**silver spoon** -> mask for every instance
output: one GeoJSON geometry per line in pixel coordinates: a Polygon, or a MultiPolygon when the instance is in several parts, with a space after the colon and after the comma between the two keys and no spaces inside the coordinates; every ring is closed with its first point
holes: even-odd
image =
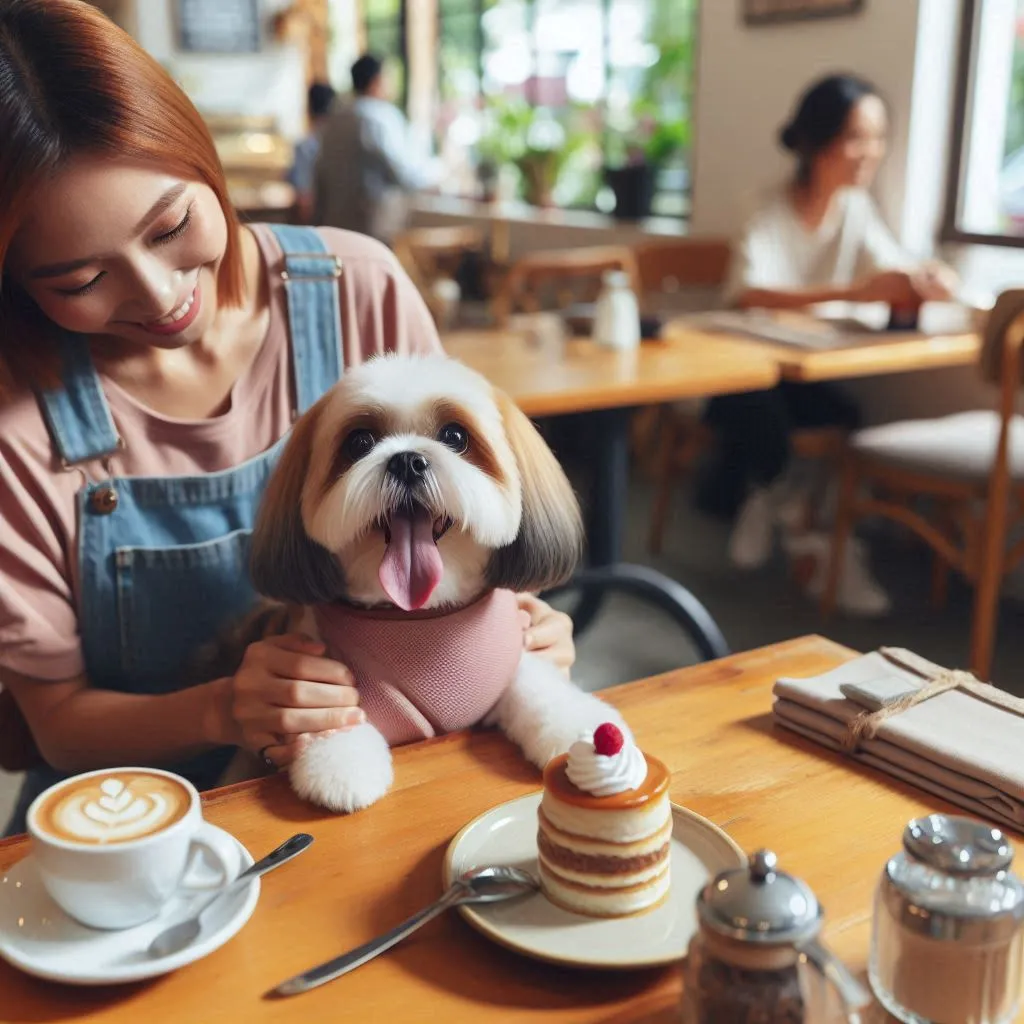
{"type": "Polygon", "coordinates": [[[518,868],[506,866],[493,866],[474,869],[460,876],[440,899],[387,932],[365,944],[283,982],[267,994],[285,996],[298,994],[319,986],[355,969],[396,944],[423,925],[446,910],[459,905],[498,902],[514,898],[539,889],[539,883],[531,874],[518,868]]]}
{"type": "Polygon", "coordinates": [[[287,840],[269,854],[256,862],[225,886],[219,889],[205,901],[191,917],[167,928],[154,938],[148,948],[148,954],[153,958],[169,956],[185,948],[199,936],[202,927],[201,918],[214,902],[245,887],[254,879],[286,863],[303,851],[313,842],[313,836],[300,832],[287,840]]]}

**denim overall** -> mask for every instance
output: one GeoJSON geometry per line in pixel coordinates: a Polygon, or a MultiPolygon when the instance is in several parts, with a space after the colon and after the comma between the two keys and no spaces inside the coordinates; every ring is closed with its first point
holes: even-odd
{"type": "MultiPolygon", "coordinates": [[[[78,563],[80,578],[79,627],[87,677],[92,687],[138,694],[163,694],[180,689],[188,658],[233,619],[245,613],[256,599],[247,571],[251,532],[262,493],[287,438],[282,438],[266,451],[234,468],[201,476],[157,477],[111,477],[95,482],[88,480],[77,495],[78,563]]],[[[341,377],[342,341],[339,308],[340,263],[312,228],[269,224],[285,254],[285,284],[293,373],[294,416],[304,412],[341,377]]],[[[39,400],[57,453],[65,470],[98,459],[103,466],[122,446],[84,338],[68,334],[62,344],[62,386],[42,393],[39,400]]],[[[234,747],[222,747],[176,764],[162,765],[187,777],[200,791],[214,785],[234,754],[234,747]]],[[[69,774],[47,767],[30,771],[5,834],[24,831],[27,806],[43,789],[69,774]]]]}

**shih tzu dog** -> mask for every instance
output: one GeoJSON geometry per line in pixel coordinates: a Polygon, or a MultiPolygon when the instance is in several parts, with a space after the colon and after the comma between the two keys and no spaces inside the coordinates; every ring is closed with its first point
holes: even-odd
{"type": "Polygon", "coordinates": [[[384,796],[394,778],[389,747],[482,723],[500,727],[539,768],[588,730],[609,719],[626,728],[616,710],[570,683],[553,664],[525,651],[516,592],[544,590],[568,580],[582,552],[579,506],[558,462],[528,419],[478,373],[447,357],[383,356],[353,369],[296,423],[261,504],[252,539],[251,572],[255,588],[267,598],[299,607],[304,630],[318,636],[355,677],[367,723],[311,742],[290,767],[291,782],[298,795],[336,811],[355,811],[384,796]]]}

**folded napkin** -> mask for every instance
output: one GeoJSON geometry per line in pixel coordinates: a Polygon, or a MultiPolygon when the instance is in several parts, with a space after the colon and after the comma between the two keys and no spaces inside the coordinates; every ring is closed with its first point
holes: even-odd
{"type": "Polygon", "coordinates": [[[802,679],[780,678],[774,686],[774,718],[779,725],[961,807],[982,818],[997,821],[1019,831],[1024,829],[1024,701],[979,681],[968,673],[945,670],[906,650],[885,647],[820,676],[802,679]]]}

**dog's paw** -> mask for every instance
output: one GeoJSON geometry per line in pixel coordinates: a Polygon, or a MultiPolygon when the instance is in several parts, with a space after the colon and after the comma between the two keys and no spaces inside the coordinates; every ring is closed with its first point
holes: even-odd
{"type": "Polygon", "coordinates": [[[381,734],[369,724],[361,726],[314,741],[296,758],[290,769],[290,780],[294,790],[300,797],[333,811],[349,813],[369,806],[386,794],[393,782],[393,766],[389,747],[381,734]]]}
{"type": "Polygon", "coordinates": [[[619,711],[593,694],[582,691],[571,683],[546,679],[537,686],[532,678],[522,677],[509,695],[496,722],[514,742],[518,743],[529,761],[543,769],[552,758],[564,753],[583,735],[591,733],[604,722],[612,722],[620,728],[625,736],[631,739],[632,734],[619,711]]]}
{"type": "Polygon", "coordinates": [[[571,717],[547,719],[533,736],[523,736],[522,746],[525,756],[541,769],[553,758],[567,752],[572,744],[587,734],[592,734],[599,725],[610,722],[618,726],[626,737],[631,738],[631,734],[619,711],[589,694],[582,694],[586,699],[570,711],[571,717]]]}

